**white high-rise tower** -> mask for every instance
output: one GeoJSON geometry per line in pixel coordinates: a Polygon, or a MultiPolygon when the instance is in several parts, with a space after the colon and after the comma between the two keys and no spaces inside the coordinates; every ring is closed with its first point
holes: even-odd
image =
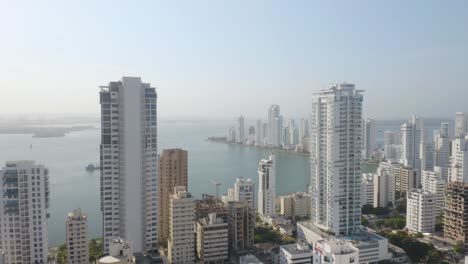
{"type": "Polygon", "coordinates": [[[47,223],[49,203],[49,182],[48,169],[41,165],[36,164],[34,161],[11,161],[6,163],[5,167],[0,172],[0,251],[4,251],[5,263],[12,264],[34,263],[41,264],[46,264],[48,259],[48,239],[47,237],[48,227],[47,223]]]}
{"type": "Polygon", "coordinates": [[[316,226],[334,233],[347,235],[352,234],[359,230],[361,223],[360,185],[362,157],[361,151],[362,147],[362,107],[363,95],[361,90],[356,90],[354,84],[343,83],[334,85],[329,89],[318,92],[313,97],[310,140],[311,164],[311,181],[310,192],[312,197],[311,220],[316,226]]]}
{"type": "Polygon", "coordinates": [[[275,157],[272,153],[268,160],[263,159],[259,162],[258,173],[258,180],[259,184],[258,195],[258,206],[257,208],[259,213],[264,216],[274,216],[275,214],[276,183],[276,166],[275,157]]]}
{"type": "Polygon", "coordinates": [[[421,174],[421,154],[420,152],[421,148],[421,144],[424,140],[424,133],[423,122],[422,118],[415,116],[411,116],[408,122],[404,123],[401,127],[401,159],[400,163],[404,164],[404,166],[409,166],[414,169],[418,172],[418,178],[421,174]]]}
{"type": "Polygon", "coordinates": [[[241,144],[244,143],[245,139],[245,132],[244,121],[244,117],[241,115],[238,119],[238,136],[236,140],[236,142],[241,144]]]}
{"type": "Polygon", "coordinates": [[[101,185],[101,206],[103,226],[104,252],[109,253],[109,240],[120,237],[132,241],[134,252],[144,252],[155,247],[157,240],[157,97],[155,89],[151,87],[149,83],[142,83],[140,77],[123,77],[121,81],[110,82],[108,86],[101,86],[100,98],[101,110],[101,143],[100,147],[101,185]]]}
{"type": "Polygon", "coordinates": [[[372,158],[372,154],[375,149],[376,140],[375,135],[376,137],[376,133],[375,120],[367,118],[363,122],[363,131],[364,129],[363,138],[363,158],[369,160],[372,158]]]}
{"type": "Polygon", "coordinates": [[[281,129],[283,128],[278,128],[278,126],[280,115],[280,109],[279,105],[271,105],[269,109],[268,110],[268,129],[267,136],[268,140],[267,143],[271,145],[277,146],[276,143],[278,143],[278,147],[281,137],[281,129]]]}
{"type": "Polygon", "coordinates": [[[263,120],[259,119],[256,121],[255,136],[255,145],[256,145],[260,146],[264,144],[263,132],[264,134],[262,121],[263,120]]]}
{"type": "Polygon", "coordinates": [[[462,138],[467,135],[468,131],[468,113],[461,112],[457,112],[456,114],[455,121],[455,137],[460,138],[462,138]]]}

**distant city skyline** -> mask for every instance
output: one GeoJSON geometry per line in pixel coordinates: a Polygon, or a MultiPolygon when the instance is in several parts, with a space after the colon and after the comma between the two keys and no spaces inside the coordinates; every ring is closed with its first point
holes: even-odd
{"type": "Polygon", "coordinates": [[[3,12],[0,22],[5,25],[0,32],[8,41],[0,42],[1,71],[0,89],[4,95],[0,100],[0,113],[99,113],[99,105],[94,95],[98,85],[123,76],[137,76],[154,84],[161,99],[158,110],[162,119],[226,118],[240,114],[254,118],[263,116],[264,111],[271,103],[280,105],[284,116],[303,116],[309,113],[313,93],[344,81],[355,84],[367,92],[363,116],[378,119],[400,119],[413,114],[424,117],[451,117],[456,111],[463,111],[468,97],[467,76],[468,60],[467,1],[364,1],[359,4],[349,1],[330,2],[300,1],[289,2],[275,1],[185,1],[165,2],[143,1],[138,4],[127,2],[92,1],[66,2],[55,1],[35,3],[8,2],[1,5],[3,12]]]}

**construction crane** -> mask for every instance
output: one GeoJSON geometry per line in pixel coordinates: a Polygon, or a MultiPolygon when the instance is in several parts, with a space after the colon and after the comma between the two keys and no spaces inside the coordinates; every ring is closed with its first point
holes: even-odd
{"type": "Polygon", "coordinates": [[[216,185],[216,199],[219,200],[219,191],[221,184],[222,183],[214,180],[211,180],[210,182],[215,185],[216,185]]]}

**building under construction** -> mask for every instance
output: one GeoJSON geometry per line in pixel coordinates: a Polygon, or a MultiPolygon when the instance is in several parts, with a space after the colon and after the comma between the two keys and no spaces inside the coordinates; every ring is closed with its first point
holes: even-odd
{"type": "Polygon", "coordinates": [[[216,214],[218,218],[222,218],[225,223],[229,222],[228,221],[228,213],[227,208],[225,203],[224,203],[219,199],[212,195],[206,194],[202,194],[202,200],[196,200],[195,203],[196,215],[196,219],[206,218],[207,217],[212,213],[216,213],[216,214]]]}
{"type": "Polygon", "coordinates": [[[458,182],[449,182],[446,191],[445,195],[446,203],[444,221],[444,237],[452,239],[463,243],[465,252],[468,252],[468,183],[458,182]]]}

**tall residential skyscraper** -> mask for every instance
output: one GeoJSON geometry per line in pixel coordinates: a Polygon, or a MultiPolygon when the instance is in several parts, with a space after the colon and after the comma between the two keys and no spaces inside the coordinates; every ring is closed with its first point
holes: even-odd
{"type": "Polygon", "coordinates": [[[304,138],[309,137],[309,124],[308,119],[303,118],[300,120],[298,136],[299,138],[299,143],[302,143],[304,139],[304,138]]]}
{"type": "Polygon", "coordinates": [[[233,143],[237,141],[236,133],[236,129],[234,127],[230,127],[229,129],[228,127],[227,136],[227,142],[229,142],[233,143]]]}
{"type": "Polygon", "coordinates": [[[241,115],[238,119],[238,125],[237,130],[238,128],[238,134],[236,142],[241,144],[245,142],[245,132],[244,121],[244,117],[241,115]]]}
{"type": "Polygon", "coordinates": [[[194,263],[195,249],[194,245],[195,243],[195,208],[194,199],[190,193],[186,191],[185,186],[175,186],[170,200],[170,213],[169,211],[170,220],[168,246],[168,259],[170,264],[183,264],[194,263]]]}
{"type": "Polygon", "coordinates": [[[423,122],[422,118],[415,116],[411,116],[408,122],[405,122],[401,127],[401,142],[402,146],[401,163],[405,166],[409,166],[415,169],[418,173],[418,178],[421,174],[421,161],[420,146],[424,139],[424,133],[423,122]]]}
{"type": "Polygon", "coordinates": [[[259,162],[258,173],[258,181],[259,185],[258,194],[258,206],[257,208],[259,213],[264,216],[274,216],[275,214],[276,185],[276,164],[275,157],[272,153],[267,161],[267,159],[263,159],[259,162]]]}
{"type": "Polygon", "coordinates": [[[88,220],[87,215],[82,212],[81,209],[77,209],[68,214],[65,220],[66,237],[67,255],[68,264],[85,264],[89,263],[89,255],[88,232],[88,220]]]}
{"type": "Polygon", "coordinates": [[[461,112],[457,112],[456,114],[455,121],[455,136],[456,138],[460,138],[465,137],[468,133],[468,113],[461,112]]]}
{"type": "Polygon", "coordinates": [[[451,142],[449,136],[448,130],[449,124],[447,123],[441,123],[441,129],[437,131],[434,136],[434,166],[440,167],[441,171],[442,169],[443,176],[446,180],[448,174],[448,170],[450,166],[450,146],[451,142]]]}
{"type": "Polygon", "coordinates": [[[263,128],[262,121],[263,120],[259,119],[256,121],[255,136],[255,145],[262,146],[264,142],[263,133],[263,128]]]}
{"type": "Polygon", "coordinates": [[[123,77],[121,81],[110,82],[108,86],[101,86],[100,98],[101,110],[101,140],[100,151],[101,183],[101,204],[104,245],[104,252],[109,253],[109,240],[120,237],[132,241],[134,252],[144,252],[155,247],[157,240],[157,139],[157,95],[155,89],[151,87],[149,83],[142,83],[140,77],[123,77]]]}
{"type": "Polygon", "coordinates": [[[449,169],[449,181],[457,182],[461,182],[468,183],[468,139],[464,138],[456,138],[452,143],[451,167],[449,169]]]}
{"type": "Polygon", "coordinates": [[[384,148],[385,156],[386,160],[395,161],[401,160],[400,159],[401,149],[400,140],[401,142],[401,137],[399,132],[389,131],[385,131],[384,134],[384,148]]]}
{"type": "Polygon", "coordinates": [[[367,118],[363,122],[363,158],[369,160],[372,158],[372,154],[375,149],[376,140],[375,135],[376,133],[375,120],[367,118]]]}
{"type": "Polygon", "coordinates": [[[421,167],[421,171],[426,170],[433,170],[434,166],[434,158],[435,154],[434,149],[434,144],[433,142],[426,139],[427,140],[422,141],[420,145],[420,153],[421,167]]]}
{"type": "Polygon", "coordinates": [[[294,119],[290,119],[288,125],[288,132],[289,140],[288,140],[290,145],[296,145],[299,143],[298,140],[298,130],[295,124],[295,123],[294,119]]]}
{"type": "Polygon", "coordinates": [[[280,133],[282,128],[281,127],[278,131],[277,127],[276,118],[280,118],[280,109],[279,105],[271,105],[269,109],[268,110],[268,133],[267,131],[268,144],[276,146],[275,143],[276,141],[280,142],[281,137],[280,133]]]}
{"type": "Polygon", "coordinates": [[[329,89],[318,92],[313,96],[310,142],[311,180],[310,192],[312,196],[312,206],[311,221],[317,226],[337,234],[352,234],[359,230],[361,222],[360,187],[362,156],[362,108],[363,96],[361,90],[356,90],[354,84],[343,83],[334,85],[329,89]]]}
{"type": "Polygon", "coordinates": [[[158,240],[160,244],[165,245],[169,236],[169,227],[170,223],[169,218],[169,212],[170,197],[173,192],[175,186],[184,186],[188,189],[188,153],[186,150],[178,149],[165,149],[159,158],[158,175],[158,240]]]}
{"type": "Polygon", "coordinates": [[[47,222],[49,203],[49,177],[48,169],[41,165],[37,164],[33,161],[11,161],[6,163],[2,170],[0,170],[0,235],[0,249],[4,251],[6,264],[18,264],[31,263],[46,264],[48,256],[48,240],[47,236],[48,228],[47,222]]]}

